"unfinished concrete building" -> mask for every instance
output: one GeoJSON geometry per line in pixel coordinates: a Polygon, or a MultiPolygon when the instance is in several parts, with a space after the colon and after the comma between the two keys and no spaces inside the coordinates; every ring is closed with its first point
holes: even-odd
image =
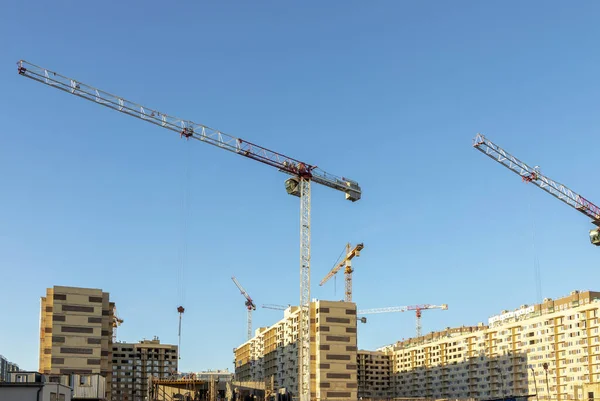
{"type": "Polygon", "coordinates": [[[148,395],[149,378],[166,379],[177,373],[178,365],[178,345],[161,344],[159,338],[155,337],[151,340],[143,340],[138,343],[113,343],[112,353],[113,379],[111,389],[112,401],[126,400],[131,401],[144,401],[148,395]]]}
{"type": "Polygon", "coordinates": [[[111,382],[112,367],[111,363],[112,325],[114,304],[109,301],[109,294],[99,289],[55,286],[46,290],[46,296],[41,298],[40,331],[40,344],[39,367],[40,372],[48,376],[50,381],[55,381],[58,376],[66,374],[76,374],[85,375],[100,374],[106,378],[107,383],[111,382]]]}
{"type": "Polygon", "coordinates": [[[382,351],[373,351],[359,350],[357,356],[358,376],[358,397],[366,399],[386,399],[393,397],[393,389],[391,385],[391,356],[382,351]]]}
{"type": "MultiPolygon", "coordinates": [[[[350,302],[322,301],[313,301],[311,305],[311,398],[318,400],[349,400],[357,398],[358,385],[357,380],[356,305],[350,302]]],[[[293,395],[298,395],[298,353],[299,311],[298,307],[289,307],[284,313],[284,318],[270,327],[257,329],[253,338],[234,349],[236,381],[260,381],[273,382],[275,389],[285,389],[293,395]]]]}

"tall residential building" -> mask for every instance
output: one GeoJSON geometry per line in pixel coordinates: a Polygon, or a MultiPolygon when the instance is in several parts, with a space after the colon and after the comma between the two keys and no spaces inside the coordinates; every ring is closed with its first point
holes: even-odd
{"type": "Polygon", "coordinates": [[[10,373],[15,372],[19,372],[20,370],[18,365],[7,360],[4,356],[0,355],[0,382],[8,382],[10,378],[10,373]]]}
{"type": "MultiPolygon", "coordinates": [[[[349,400],[357,398],[357,367],[356,304],[349,302],[315,301],[310,304],[311,326],[311,398],[318,400],[349,400]]],[[[236,380],[247,381],[267,381],[272,380],[276,389],[284,388],[294,395],[298,394],[298,354],[299,308],[290,306],[284,313],[284,318],[270,327],[257,329],[253,338],[234,349],[236,380]]]]}
{"type": "MultiPolygon", "coordinates": [[[[109,294],[98,289],[56,286],[47,289],[46,296],[41,298],[40,341],[39,369],[41,373],[49,376],[51,381],[55,380],[54,376],[65,374],[78,374],[83,375],[100,374],[106,377],[107,384],[111,382],[112,367],[111,363],[112,357],[111,353],[113,314],[114,304],[109,301],[109,294]]],[[[106,399],[110,399],[108,391],[106,399]]]]}
{"type": "Polygon", "coordinates": [[[524,305],[513,311],[505,311],[489,319],[488,326],[459,327],[400,342],[381,349],[391,360],[390,378],[394,397],[461,398],[491,399],[511,395],[538,394],[538,399],[559,401],[584,398],[589,395],[584,392],[594,383],[600,382],[600,292],[574,291],[568,296],[554,300],[547,298],[540,304],[530,306],[524,305]]]}
{"type": "Polygon", "coordinates": [[[154,336],[154,340],[143,340],[138,343],[113,343],[112,362],[113,375],[112,388],[112,401],[143,401],[147,399],[148,379],[151,376],[155,378],[165,379],[176,373],[178,368],[178,345],[161,344],[158,338],[154,336]]]}

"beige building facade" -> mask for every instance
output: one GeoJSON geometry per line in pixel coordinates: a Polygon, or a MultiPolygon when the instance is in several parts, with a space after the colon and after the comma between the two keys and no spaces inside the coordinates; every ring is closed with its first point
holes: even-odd
{"type": "MultiPolygon", "coordinates": [[[[357,400],[358,383],[357,373],[356,305],[353,303],[329,301],[313,301],[311,307],[311,400],[357,400]]],[[[293,395],[298,395],[298,354],[299,308],[290,306],[284,313],[284,318],[270,327],[256,329],[254,337],[238,347],[234,350],[235,378],[240,381],[272,381],[276,389],[286,389],[293,395]]]]}
{"type": "Polygon", "coordinates": [[[55,286],[46,290],[46,296],[41,298],[40,329],[40,347],[39,368],[40,372],[50,377],[71,374],[87,375],[100,374],[106,377],[107,384],[111,382],[112,364],[112,328],[114,304],[109,301],[109,294],[98,289],[55,286]]]}
{"type": "Polygon", "coordinates": [[[143,340],[137,343],[113,343],[112,364],[113,373],[112,390],[112,401],[143,401],[147,399],[147,395],[149,377],[165,379],[177,373],[178,365],[178,345],[161,344],[159,338],[155,337],[151,340],[143,340]]]}
{"type": "Polygon", "coordinates": [[[461,398],[497,398],[509,395],[537,394],[540,400],[558,400],[582,399],[588,396],[585,388],[600,381],[600,326],[599,321],[600,293],[588,291],[573,291],[570,295],[555,300],[547,298],[540,304],[530,306],[524,305],[513,311],[505,311],[490,318],[487,325],[453,328],[383,347],[381,351],[390,356],[391,365],[390,379],[394,397],[461,398]]]}

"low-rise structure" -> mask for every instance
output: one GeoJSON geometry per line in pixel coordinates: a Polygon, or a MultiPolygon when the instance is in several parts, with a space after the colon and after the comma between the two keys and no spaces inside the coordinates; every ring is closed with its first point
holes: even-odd
{"type": "Polygon", "coordinates": [[[10,377],[10,373],[15,372],[19,372],[20,370],[18,365],[9,361],[4,356],[0,355],[0,383],[3,382],[8,382],[10,377]]]}
{"type": "Polygon", "coordinates": [[[59,383],[72,389],[72,401],[103,401],[107,400],[106,395],[106,378],[99,374],[84,375],[74,374],[66,375],[53,375],[48,378],[48,381],[52,383],[59,383]]]}
{"type": "Polygon", "coordinates": [[[13,372],[9,374],[9,378],[6,382],[0,383],[0,400],[5,401],[72,401],[71,396],[72,392],[71,388],[60,383],[55,383],[47,382],[44,375],[38,372],[13,372]]]}
{"type": "Polygon", "coordinates": [[[211,380],[218,381],[224,381],[222,382],[232,381],[235,375],[227,369],[222,370],[211,370],[196,372],[192,375],[198,380],[211,381],[211,380]]]}

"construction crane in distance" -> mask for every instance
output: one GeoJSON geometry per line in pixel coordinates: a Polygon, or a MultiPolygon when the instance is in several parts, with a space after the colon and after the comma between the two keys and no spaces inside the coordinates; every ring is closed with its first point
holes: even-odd
{"type": "Polygon", "coordinates": [[[422,326],[421,319],[423,310],[436,309],[447,310],[449,305],[445,304],[437,305],[424,304],[422,305],[403,306],[395,307],[377,308],[371,309],[359,310],[357,314],[371,314],[388,313],[399,312],[416,311],[416,337],[421,337],[422,333],[422,326]]]}
{"type": "Polygon", "coordinates": [[[361,198],[362,192],[358,183],[350,179],[326,173],[315,165],[309,164],[268,149],[237,137],[229,135],[205,125],[167,115],[157,110],[140,105],[65,76],[22,60],[17,63],[19,76],[20,75],[125,114],[178,133],[183,138],[197,140],[268,165],[291,176],[284,182],[287,193],[300,198],[300,304],[301,312],[300,319],[298,356],[299,364],[298,392],[300,401],[310,401],[310,293],[311,181],[344,193],[346,199],[355,202],[361,198]]]}
{"type": "Polygon", "coordinates": [[[288,309],[291,305],[284,306],[282,305],[270,304],[266,304],[261,306],[263,308],[269,309],[280,310],[282,311],[288,309]]]}
{"type": "Polygon", "coordinates": [[[117,329],[124,321],[124,320],[118,317],[117,310],[116,306],[113,306],[113,316],[112,325],[113,331],[112,342],[116,344],[117,336],[117,329]]]}
{"type": "MultiPolygon", "coordinates": [[[[600,207],[596,205],[564,185],[542,174],[538,165],[532,168],[491,141],[483,135],[478,133],[473,141],[473,147],[520,176],[523,182],[533,184],[590,218],[593,224],[600,227],[600,207]]],[[[600,246],[600,228],[594,228],[589,232],[590,242],[596,246],[600,246]]]]}
{"type": "Polygon", "coordinates": [[[247,338],[248,340],[252,338],[252,311],[257,309],[252,299],[246,291],[241,285],[235,277],[236,276],[232,276],[231,278],[246,300],[245,305],[247,309],[247,338]]]}
{"type": "Polygon", "coordinates": [[[349,242],[346,246],[346,255],[343,260],[336,264],[334,266],[328,274],[321,280],[320,285],[321,286],[325,283],[339,271],[344,266],[345,284],[345,302],[352,302],[352,275],[353,271],[351,261],[355,257],[360,257],[360,252],[364,247],[363,243],[358,243],[355,247],[351,248],[351,244],[349,242]]]}
{"type": "Polygon", "coordinates": [[[185,311],[184,307],[180,305],[180,306],[177,307],[177,312],[179,313],[179,317],[178,336],[178,348],[177,353],[178,351],[178,359],[181,359],[181,333],[182,317],[185,311]]]}

